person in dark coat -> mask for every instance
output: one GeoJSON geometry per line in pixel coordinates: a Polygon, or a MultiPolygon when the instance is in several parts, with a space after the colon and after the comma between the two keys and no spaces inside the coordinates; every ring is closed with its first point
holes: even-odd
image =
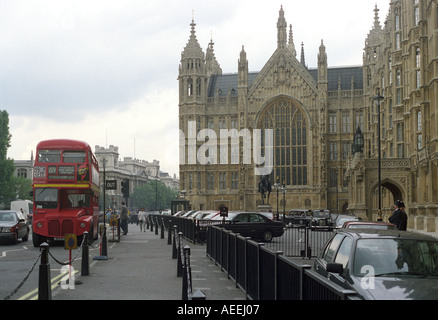
{"type": "Polygon", "coordinates": [[[125,235],[128,233],[128,209],[125,204],[124,202],[121,202],[120,223],[120,227],[122,228],[124,236],[125,235]]]}
{"type": "Polygon", "coordinates": [[[405,206],[403,202],[399,200],[396,200],[394,204],[395,210],[391,216],[389,218],[389,222],[395,225],[396,225],[397,229],[400,230],[406,231],[407,227],[407,215],[404,209],[405,206]]]}

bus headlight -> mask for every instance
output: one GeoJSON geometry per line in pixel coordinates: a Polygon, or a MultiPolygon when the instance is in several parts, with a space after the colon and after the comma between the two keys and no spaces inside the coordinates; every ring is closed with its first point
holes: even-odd
{"type": "Polygon", "coordinates": [[[85,228],[86,226],[86,225],[83,221],[80,225],[81,228],[85,228]]]}
{"type": "Polygon", "coordinates": [[[41,228],[42,227],[42,223],[40,222],[38,222],[37,225],[38,228],[41,228]]]}

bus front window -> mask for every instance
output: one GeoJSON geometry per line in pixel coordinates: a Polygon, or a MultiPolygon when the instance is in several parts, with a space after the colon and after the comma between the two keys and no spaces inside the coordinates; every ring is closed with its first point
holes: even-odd
{"type": "Polygon", "coordinates": [[[38,150],[38,162],[43,163],[59,163],[61,159],[61,151],[59,150],[38,150]]]}
{"type": "Polygon", "coordinates": [[[50,209],[57,208],[58,200],[58,190],[53,188],[36,188],[34,192],[35,198],[36,208],[39,209],[50,209]]]}
{"type": "Polygon", "coordinates": [[[90,190],[72,190],[66,189],[68,190],[62,190],[61,193],[61,201],[62,207],[71,208],[86,208],[90,207],[91,201],[91,194],[90,190]]]}

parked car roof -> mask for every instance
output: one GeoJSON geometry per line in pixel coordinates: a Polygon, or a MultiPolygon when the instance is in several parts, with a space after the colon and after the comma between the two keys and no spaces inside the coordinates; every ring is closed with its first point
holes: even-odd
{"type": "Polygon", "coordinates": [[[397,229],[397,228],[394,224],[387,222],[381,222],[361,221],[345,221],[341,228],[345,228],[354,229],[352,228],[359,229],[371,228],[376,229],[397,229]]]}

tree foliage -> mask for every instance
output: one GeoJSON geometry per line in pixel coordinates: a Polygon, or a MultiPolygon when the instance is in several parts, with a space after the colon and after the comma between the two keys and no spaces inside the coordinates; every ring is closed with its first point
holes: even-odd
{"type": "Polygon", "coordinates": [[[6,110],[0,110],[0,206],[3,202],[3,204],[7,205],[16,198],[15,187],[13,175],[15,168],[14,164],[12,159],[7,159],[7,151],[10,146],[11,135],[9,132],[9,116],[6,110]]]}
{"type": "Polygon", "coordinates": [[[135,188],[133,193],[130,198],[132,203],[130,206],[131,207],[145,208],[147,210],[160,210],[167,209],[171,207],[171,201],[178,195],[178,191],[176,191],[168,187],[163,183],[159,181],[150,181],[146,184],[135,188]]]}

